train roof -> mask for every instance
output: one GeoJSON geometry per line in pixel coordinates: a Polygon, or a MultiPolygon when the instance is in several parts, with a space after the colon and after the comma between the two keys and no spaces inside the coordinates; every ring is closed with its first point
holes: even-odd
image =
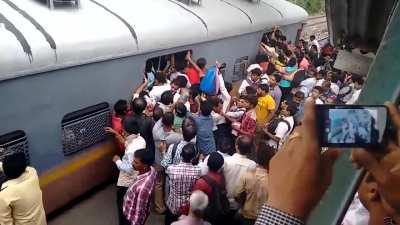
{"type": "Polygon", "coordinates": [[[71,66],[144,53],[204,42],[250,33],[270,28],[276,25],[286,25],[304,21],[308,15],[304,9],[284,0],[262,0],[257,3],[250,0],[202,0],[201,5],[193,4],[189,5],[173,0],[80,0],[79,9],[59,9],[51,10],[45,5],[41,4],[35,0],[2,0],[0,4],[0,81],[17,77],[71,66]]]}

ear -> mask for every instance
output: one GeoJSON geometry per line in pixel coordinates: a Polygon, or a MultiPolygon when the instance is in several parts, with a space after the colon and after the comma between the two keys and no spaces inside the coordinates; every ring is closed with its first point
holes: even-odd
{"type": "Polygon", "coordinates": [[[371,182],[369,183],[368,184],[368,198],[372,201],[380,201],[380,195],[378,191],[378,187],[376,182],[371,182]]]}

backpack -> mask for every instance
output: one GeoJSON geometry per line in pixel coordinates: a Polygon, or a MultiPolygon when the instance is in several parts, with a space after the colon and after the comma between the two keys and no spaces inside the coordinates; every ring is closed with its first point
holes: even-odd
{"type": "Polygon", "coordinates": [[[209,95],[216,95],[218,92],[217,80],[218,78],[218,71],[215,65],[206,71],[205,75],[201,81],[200,84],[200,91],[201,91],[209,95]]]}
{"type": "Polygon", "coordinates": [[[229,214],[230,208],[229,202],[227,197],[227,193],[224,186],[224,179],[222,185],[217,183],[214,179],[207,175],[206,175],[201,178],[207,183],[207,184],[211,186],[212,190],[212,194],[209,199],[209,203],[206,209],[204,214],[205,216],[205,220],[214,223],[222,219],[224,219],[225,216],[229,214]]]}
{"type": "Polygon", "coordinates": [[[171,158],[169,163],[170,163],[171,166],[173,164],[177,149],[178,145],[178,143],[174,143],[176,144],[173,144],[171,155],[171,158]]]}
{"type": "Polygon", "coordinates": [[[288,133],[290,133],[292,128],[291,127],[289,122],[279,117],[276,117],[270,121],[267,127],[267,131],[270,133],[275,135],[276,134],[275,131],[278,126],[278,125],[280,122],[284,122],[288,127],[289,128],[287,132],[288,133]]]}

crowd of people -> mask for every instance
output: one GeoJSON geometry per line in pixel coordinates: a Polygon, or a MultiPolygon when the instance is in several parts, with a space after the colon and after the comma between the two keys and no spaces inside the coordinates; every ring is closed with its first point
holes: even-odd
{"type": "MultiPolygon", "coordinates": [[[[166,67],[156,72],[151,62],[147,63],[143,81],[133,92],[131,101],[120,100],[115,103],[111,127],[104,128],[113,135],[119,152],[112,158],[119,171],[117,185],[117,205],[120,225],[144,225],[151,211],[165,215],[165,225],[197,225],[206,224],[219,225],[304,224],[313,208],[317,205],[330,183],[333,163],[338,156],[338,151],[328,150],[321,154],[321,147],[318,142],[314,104],[352,104],[356,102],[364,83],[364,77],[337,70],[333,68],[338,49],[328,45],[321,47],[315,37],[311,36],[309,41],[300,40],[295,44],[289,41],[278,28],[263,36],[256,62],[248,66],[246,77],[235,92],[232,84],[226,82],[219,70],[224,65],[207,65],[207,60],[203,58],[194,61],[190,50],[181,61],[170,57],[166,67]]],[[[362,149],[354,150],[353,161],[368,171],[358,194],[362,204],[370,214],[370,224],[400,224],[400,193],[397,189],[400,179],[398,164],[400,159],[397,139],[388,148],[389,154],[377,157],[362,149]]],[[[394,106],[390,104],[389,109],[396,126],[400,129],[400,114],[394,106]]],[[[347,225],[353,225],[356,219],[348,215],[343,223],[347,225]]],[[[0,216],[4,210],[0,205],[0,216]]]]}

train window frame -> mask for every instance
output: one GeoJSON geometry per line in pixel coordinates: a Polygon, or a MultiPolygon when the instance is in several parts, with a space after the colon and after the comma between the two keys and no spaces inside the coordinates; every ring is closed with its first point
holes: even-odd
{"type": "Polygon", "coordinates": [[[166,71],[168,65],[170,68],[172,61],[171,63],[172,59],[175,63],[178,60],[185,60],[185,59],[187,52],[191,52],[191,55],[193,55],[193,50],[191,49],[187,49],[185,50],[179,51],[171,53],[160,55],[146,59],[145,64],[144,74],[147,78],[149,72],[157,73],[155,72],[162,71],[166,71]],[[152,68],[148,68],[150,67],[149,62],[153,62],[152,68]],[[170,57],[174,56],[174,58],[173,59],[170,57]]]}
{"type": "Polygon", "coordinates": [[[235,60],[233,67],[232,78],[232,82],[239,81],[246,78],[247,74],[246,70],[249,65],[249,56],[243,56],[236,59],[235,60]]]}
{"type": "Polygon", "coordinates": [[[25,156],[28,164],[29,166],[30,164],[29,141],[26,132],[23,130],[16,130],[6,133],[0,135],[0,163],[4,158],[5,156],[14,154],[18,152],[22,152],[25,156]]]}

